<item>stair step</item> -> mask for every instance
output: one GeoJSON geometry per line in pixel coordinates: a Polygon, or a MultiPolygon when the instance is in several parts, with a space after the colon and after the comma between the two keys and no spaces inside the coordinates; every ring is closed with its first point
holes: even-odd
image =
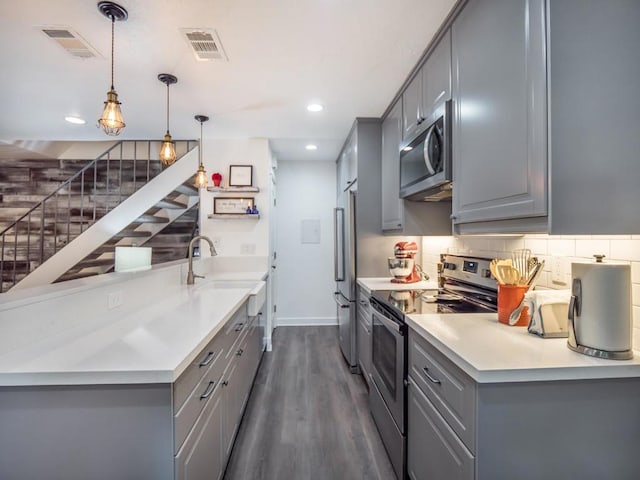
{"type": "Polygon", "coordinates": [[[188,184],[182,184],[175,188],[175,191],[182,194],[190,196],[195,196],[199,195],[199,190],[193,186],[188,184]]]}
{"type": "Polygon", "coordinates": [[[82,269],[91,267],[104,266],[112,265],[114,262],[114,258],[98,258],[96,259],[86,259],[81,261],[73,267],[73,271],[74,270],[82,269]]]}
{"type": "Polygon", "coordinates": [[[66,273],[63,275],[58,279],[54,283],[71,280],[90,277],[90,276],[94,276],[100,274],[97,272],[92,271],[82,272],[78,272],[66,273]]]}
{"type": "Polygon", "coordinates": [[[137,218],[135,222],[133,222],[134,224],[147,223],[169,223],[169,219],[165,217],[160,217],[152,215],[144,214],[137,218]]]}
{"type": "Polygon", "coordinates": [[[124,230],[111,237],[119,239],[124,238],[147,238],[152,236],[152,232],[148,231],[140,230],[124,230]]]}
{"type": "Polygon", "coordinates": [[[163,199],[156,203],[156,206],[158,206],[162,208],[173,209],[185,209],[187,208],[187,204],[166,198],[163,199]]]}

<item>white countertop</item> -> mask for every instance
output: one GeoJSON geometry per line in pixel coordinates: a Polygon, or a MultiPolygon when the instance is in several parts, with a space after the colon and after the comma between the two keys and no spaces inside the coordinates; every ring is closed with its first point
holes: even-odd
{"type": "Polygon", "coordinates": [[[391,277],[358,277],[357,283],[367,289],[369,292],[379,290],[434,290],[438,288],[436,281],[428,280],[430,281],[423,281],[411,283],[395,283],[391,282],[391,277]]]}
{"type": "Polygon", "coordinates": [[[407,316],[407,324],[426,339],[476,381],[482,383],[590,379],[640,377],[640,352],[636,351],[633,359],[623,361],[599,359],[574,352],[566,346],[567,338],[544,339],[528,333],[526,327],[512,327],[497,322],[497,314],[425,314],[407,316]]]}
{"type": "Polygon", "coordinates": [[[76,312],[87,317],[68,328],[0,355],[0,386],[37,385],[166,383],[174,382],[238,308],[247,300],[253,289],[251,281],[257,284],[267,273],[263,272],[252,272],[213,274],[191,286],[177,285],[157,300],[137,308],[116,308],[105,314],[93,317],[85,312],[76,312]],[[233,282],[241,279],[242,283],[233,282]]]}

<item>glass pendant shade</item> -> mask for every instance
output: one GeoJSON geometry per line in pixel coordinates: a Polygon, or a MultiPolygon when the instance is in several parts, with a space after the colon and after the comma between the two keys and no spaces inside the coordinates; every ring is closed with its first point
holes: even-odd
{"type": "Polygon", "coordinates": [[[123,118],[117,94],[113,88],[107,93],[107,101],[104,102],[104,109],[98,123],[99,125],[106,134],[111,136],[115,136],[119,135],[126,125],[123,118]]]}
{"type": "Polygon", "coordinates": [[[198,147],[198,151],[199,165],[196,174],[195,179],[194,186],[199,189],[207,187],[208,183],[207,175],[203,165],[202,159],[203,141],[202,128],[203,130],[203,123],[209,120],[209,117],[202,115],[197,115],[194,117],[200,124],[200,138],[198,147]]]}
{"type": "Polygon", "coordinates": [[[160,152],[160,159],[163,165],[168,166],[174,163],[177,157],[175,149],[175,145],[172,140],[171,135],[167,132],[164,137],[160,152]]]}
{"type": "Polygon", "coordinates": [[[201,164],[200,164],[196,173],[195,180],[194,184],[196,188],[206,188],[208,183],[207,176],[206,172],[203,165],[201,164]]]}

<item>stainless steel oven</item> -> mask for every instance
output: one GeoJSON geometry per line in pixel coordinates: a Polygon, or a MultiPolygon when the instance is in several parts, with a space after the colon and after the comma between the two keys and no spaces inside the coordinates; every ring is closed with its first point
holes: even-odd
{"type": "Polygon", "coordinates": [[[405,465],[406,433],[406,384],[407,327],[404,321],[404,316],[396,313],[384,303],[377,300],[374,294],[371,299],[372,313],[372,387],[370,391],[370,406],[374,420],[381,434],[382,440],[388,453],[398,479],[404,479],[405,465]]]}

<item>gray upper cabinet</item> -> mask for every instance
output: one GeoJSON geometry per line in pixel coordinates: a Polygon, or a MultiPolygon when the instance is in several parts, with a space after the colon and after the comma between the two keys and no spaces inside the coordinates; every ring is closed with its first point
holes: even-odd
{"type": "Polygon", "coordinates": [[[420,127],[423,122],[422,92],[423,88],[422,83],[422,70],[420,70],[413,79],[404,91],[402,95],[402,137],[403,143],[408,143],[416,134],[420,129],[420,127]]]}
{"type": "Polygon", "coordinates": [[[397,102],[382,123],[382,173],[381,178],[382,206],[381,210],[382,216],[382,231],[395,230],[402,230],[404,223],[403,201],[399,197],[399,154],[402,106],[400,102],[397,102]]]}
{"type": "MultiPolygon", "coordinates": [[[[454,21],[451,29],[453,73],[452,95],[454,102],[453,137],[453,223],[457,233],[474,232],[465,228],[465,224],[503,220],[540,218],[543,224],[541,229],[534,221],[517,224],[516,230],[546,230],[547,200],[545,20],[544,0],[484,0],[469,2],[454,21]]],[[[484,231],[492,229],[484,223],[484,231]]],[[[509,231],[503,225],[500,231],[509,231]]]]}
{"type": "Polygon", "coordinates": [[[554,0],[549,2],[550,142],[551,197],[550,234],[640,234],[640,187],[640,96],[638,92],[640,73],[640,1],[611,0],[604,2],[586,2],[579,0],[554,0]]]}
{"type": "Polygon", "coordinates": [[[424,122],[425,126],[433,123],[436,119],[444,114],[444,109],[445,101],[451,97],[451,39],[450,32],[448,29],[427,59],[422,71],[422,98],[424,122]]]}
{"type": "Polygon", "coordinates": [[[402,143],[406,144],[435,120],[438,116],[442,115],[445,101],[450,98],[451,90],[451,46],[450,33],[448,29],[444,35],[430,53],[424,64],[404,91],[402,95],[402,143]]]}

